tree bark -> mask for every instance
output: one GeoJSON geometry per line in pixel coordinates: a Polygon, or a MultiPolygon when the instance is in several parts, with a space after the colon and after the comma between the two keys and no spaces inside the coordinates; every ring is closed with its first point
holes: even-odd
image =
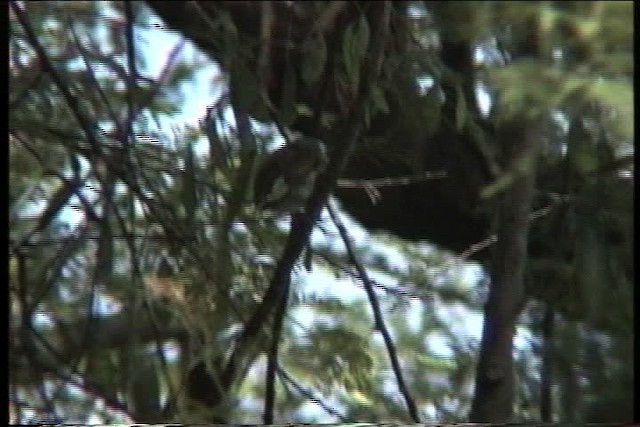
{"type": "Polygon", "coordinates": [[[496,219],[497,241],[492,254],[491,277],[491,287],[486,305],[480,354],[476,377],[476,387],[470,415],[470,422],[488,422],[497,423],[508,422],[512,419],[515,388],[515,378],[513,356],[513,338],[515,331],[516,321],[524,302],[524,274],[527,257],[527,246],[529,227],[529,220],[535,184],[535,166],[539,144],[536,122],[515,119],[498,129],[498,142],[502,148],[504,163],[509,163],[506,168],[513,178],[511,185],[497,196],[496,219]]]}

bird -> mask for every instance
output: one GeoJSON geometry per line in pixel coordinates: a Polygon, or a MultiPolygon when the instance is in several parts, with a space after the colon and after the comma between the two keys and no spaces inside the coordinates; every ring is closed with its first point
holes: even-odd
{"type": "Polygon", "coordinates": [[[301,212],[312,192],[317,178],[326,168],[328,161],[325,145],[321,140],[304,136],[297,136],[292,142],[273,152],[265,154],[259,162],[254,181],[254,202],[257,209],[261,211],[269,211],[279,215],[301,212]]]}

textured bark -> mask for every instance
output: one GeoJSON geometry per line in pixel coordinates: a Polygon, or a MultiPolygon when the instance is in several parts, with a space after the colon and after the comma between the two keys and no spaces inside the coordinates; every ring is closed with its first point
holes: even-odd
{"type": "Polygon", "coordinates": [[[535,165],[539,143],[536,124],[522,120],[514,121],[498,130],[499,141],[503,150],[503,159],[514,167],[506,167],[515,177],[511,186],[496,196],[498,200],[496,216],[496,225],[498,240],[492,254],[491,276],[492,280],[489,296],[485,308],[485,315],[480,355],[476,378],[476,388],[469,420],[475,422],[510,422],[512,417],[515,388],[515,380],[513,356],[513,339],[517,318],[524,303],[524,272],[526,267],[529,220],[535,184],[535,165]],[[519,173],[515,165],[525,161],[528,158],[529,167],[519,173]]]}

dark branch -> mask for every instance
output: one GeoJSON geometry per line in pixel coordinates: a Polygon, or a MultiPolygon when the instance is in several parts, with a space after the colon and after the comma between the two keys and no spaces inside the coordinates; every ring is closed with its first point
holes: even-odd
{"type": "Polygon", "coordinates": [[[373,312],[375,325],[376,330],[380,331],[386,346],[399,389],[404,398],[412,420],[416,423],[420,423],[420,419],[416,405],[408,389],[403,377],[396,349],[390,334],[385,324],[381,309],[371,281],[366,271],[358,259],[352,245],[350,237],[345,227],[335,213],[333,208],[329,205],[328,209],[332,219],[338,230],[346,248],[350,260],[357,270],[366,292],[373,312]]]}
{"type": "Polygon", "coordinates": [[[291,230],[284,250],[262,302],[247,323],[239,339],[236,350],[227,363],[224,377],[231,380],[241,358],[247,350],[248,345],[258,333],[267,320],[289,291],[291,278],[291,272],[301,252],[306,245],[314,225],[319,217],[328,196],[334,187],[346,164],[363,128],[365,112],[365,105],[369,100],[372,88],[379,75],[384,55],[391,6],[390,2],[382,2],[375,5],[375,16],[369,53],[362,69],[363,77],[360,82],[357,101],[351,111],[344,127],[337,136],[342,143],[337,145],[333,152],[325,174],[321,176],[303,214],[292,215],[291,230]]]}

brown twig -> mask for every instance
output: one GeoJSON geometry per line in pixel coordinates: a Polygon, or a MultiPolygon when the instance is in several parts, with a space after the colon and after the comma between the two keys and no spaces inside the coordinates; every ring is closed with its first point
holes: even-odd
{"type": "Polygon", "coordinates": [[[372,88],[379,75],[384,54],[384,48],[388,31],[391,6],[390,2],[381,2],[373,9],[375,14],[370,51],[362,68],[364,74],[359,86],[357,103],[350,113],[340,137],[343,143],[335,148],[325,174],[319,180],[303,214],[292,215],[290,234],[263,300],[245,326],[237,345],[225,368],[225,378],[231,379],[238,366],[239,360],[246,353],[248,345],[271,315],[276,307],[282,307],[281,302],[289,292],[292,270],[301,252],[306,245],[314,225],[319,216],[327,198],[344,168],[363,127],[365,110],[364,105],[369,99],[372,88]]]}
{"type": "Polygon", "coordinates": [[[408,185],[412,183],[420,182],[432,179],[438,179],[446,177],[447,175],[445,171],[438,171],[436,172],[424,172],[423,174],[398,177],[389,177],[373,179],[361,179],[357,180],[345,179],[337,179],[337,187],[342,188],[361,188],[365,190],[371,201],[375,206],[382,196],[378,188],[382,187],[401,186],[408,185]]]}
{"type": "Polygon", "coordinates": [[[350,260],[356,269],[365,289],[373,312],[375,327],[381,334],[388,352],[392,367],[399,389],[405,400],[410,416],[415,423],[420,423],[417,407],[410,393],[403,377],[396,349],[390,334],[385,324],[380,305],[367,272],[359,261],[357,257],[349,235],[343,223],[337,216],[331,205],[328,205],[328,210],[331,217],[339,232],[347,251],[350,260]]]}
{"type": "Polygon", "coordinates": [[[280,368],[278,368],[277,372],[279,377],[280,377],[290,384],[295,388],[297,392],[304,396],[308,399],[318,404],[324,411],[333,416],[337,418],[342,423],[346,423],[350,421],[346,417],[327,405],[321,400],[314,396],[312,392],[304,388],[297,383],[287,372],[280,368]]]}
{"type": "Polygon", "coordinates": [[[447,175],[445,171],[439,171],[435,172],[424,172],[423,174],[402,176],[403,177],[389,177],[373,179],[364,179],[360,180],[342,179],[337,179],[337,186],[341,188],[362,188],[368,186],[381,187],[398,186],[407,185],[412,183],[425,181],[427,180],[445,178],[447,175]]]}

